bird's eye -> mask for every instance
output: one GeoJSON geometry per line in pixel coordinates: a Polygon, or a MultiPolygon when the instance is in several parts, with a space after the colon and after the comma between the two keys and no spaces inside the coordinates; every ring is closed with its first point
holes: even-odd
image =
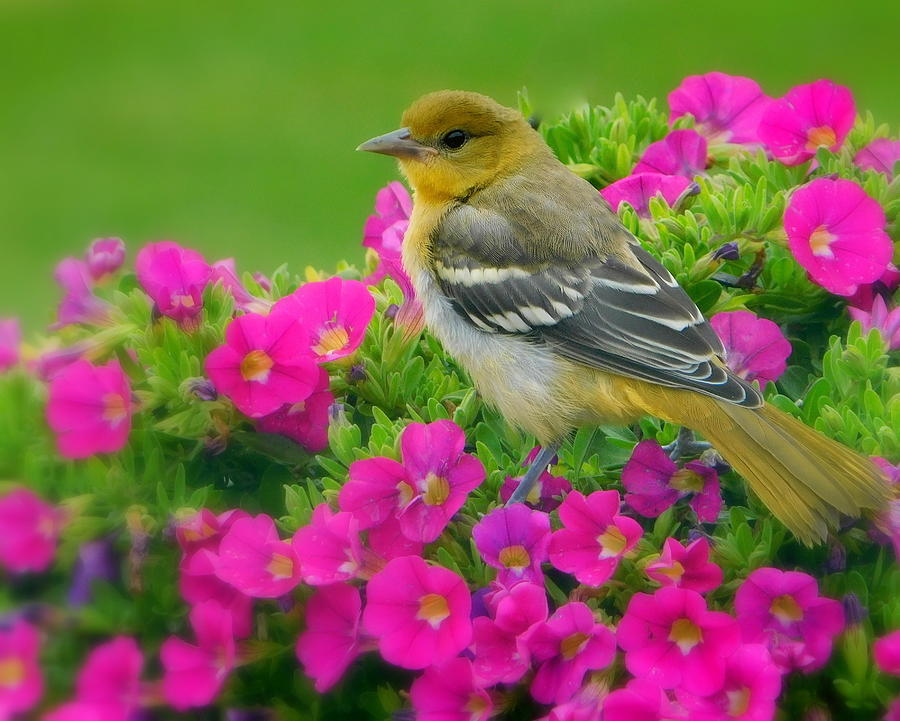
{"type": "Polygon", "coordinates": [[[444,134],[441,139],[441,143],[449,149],[458,149],[468,140],[469,136],[463,130],[455,129],[444,134]]]}

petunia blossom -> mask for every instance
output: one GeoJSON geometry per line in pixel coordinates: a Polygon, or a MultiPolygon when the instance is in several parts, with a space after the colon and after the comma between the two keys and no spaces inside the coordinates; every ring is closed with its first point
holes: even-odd
{"type": "Polygon", "coordinates": [[[124,264],[126,250],[124,242],[120,238],[114,237],[98,238],[92,241],[85,254],[85,260],[89,274],[93,281],[97,282],[116,272],[124,264]]]}
{"type": "Polygon", "coordinates": [[[829,658],[834,638],[844,629],[844,614],[841,604],[835,600],[819,596],[817,581],[808,574],[766,567],[753,570],[735,594],[734,605],[745,643],[766,643],[774,661],[785,672],[796,669],[808,673],[821,668],[829,658]]]}
{"type": "Polygon", "coordinates": [[[367,567],[385,563],[394,558],[409,555],[422,555],[425,543],[409,539],[402,533],[399,521],[396,516],[389,516],[383,523],[368,530],[366,534],[366,543],[369,551],[366,555],[367,567]]]}
{"type": "Polygon", "coordinates": [[[46,415],[49,426],[56,434],[57,448],[62,456],[72,459],[80,459],[99,453],[110,453],[118,451],[126,444],[130,432],[133,407],[130,384],[118,361],[112,361],[102,366],[96,366],[83,359],[69,365],[55,375],[50,383],[46,415]]]}
{"type": "Polygon", "coordinates": [[[692,129],[672,130],[665,138],[649,145],[632,171],[634,175],[642,173],[656,173],[664,175],[677,175],[691,179],[705,170],[707,166],[707,138],[692,129]]]}
{"type": "Polygon", "coordinates": [[[251,418],[260,418],[276,411],[286,404],[300,403],[310,396],[320,379],[318,367],[309,350],[308,332],[297,320],[286,314],[274,312],[267,316],[251,313],[232,319],[226,330],[225,343],[212,351],[206,358],[205,370],[218,392],[229,397],[240,411],[251,418]]]}
{"type": "Polygon", "coordinates": [[[379,262],[374,272],[364,280],[371,285],[378,283],[387,275],[394,277],[399,283],[401,277],[406,275],[400,263],[402,244],[412,210],[412,200],[408,192],[401,183],[394,181],[378,191],[375,204],[375,214],[368,217],[364,226],[363,246],[372,249],[377,253],[379,262]]]}
{"type": "Polygon", "coordinates": [[[680,705],[673,703],[660,685],[644,678],[633,678],[622,688],[613,691],[603,700],[603,721],[688,721],[688,717],[680,705]]]}
{"type": "Polygon", "coordinates": [[[711,325],[722,341],[726,349],[728,365],[735,374],[749,381],[758,380],[763,388],[770,382],[777,380],[785,371],[792,348],[778,325],[767,319],[758,317],[750,311],[742,310],[718,313],[710,319],[711,325]]]}
{"type": "Polygon", "coordinates": [[[531,509],[521,503],[495,509],[479,521],[471,531],[477,549],[487,564],[500,570],[496,579],[505,586],[524,580],[539,584],[543,583],[542,563],[547,560],[550,540],[550,522],[548,514],[531,509]]]}
{"type": "Polygon", "coordinates": [[[14,573],[39,572],[48,569],[56,554],[57,542],[64,518],[60,510],[46,503],[30,489],[21,487],[10,490],[0,497],[0,567],[14,573]]]}
{"type": "Polygon", "coordinates": [[[638,677],[645,678],[667,689],[679,687],[689,693],[700,696],[712,694],[721,689],[725,680],[724,660],[737,649],[740,643],[740,628],[734,618],[722,612],[709,611],[703,597],[696,592],[680,588],[666,587],[651,595],[636,592],[632,597],[617,630],[618,645],[625,651],[625,665],[628,671],[638,677]]]}
{"type": "Polygon", "coordinates": [[[715,589],[722,583],[723,573],[720,567],[709,561],[709,542],[702,537],[693,541],[685,547],[674,538],[668,538],[664,543],[662,552],[657,559],[644,568],[647,576],[663,586],[674,586],[702,593],[715,589]]]}
{"type": "Polygon", "coordinates": [[[669,206],[673,206],[690,185],[691,181],[684,177],[677,175],[663,175],[656,173],[643,172],[625,177],[603,188],[600,193],[616,213],[620,212],[623,203],[628,203],[641,218],[650,218],[649,202],[652,197],[661,197],[669,206]]]}
{"type": "Polygon", "coordinates": [[[321,503],[314,510],[309,524],[297,530],[291,542],[297,558],[302,558],[301,573],[303,581],[311,585],[320,586],[353,579],[359,575],[363,564],[363,549],[359,534],[358,522],[352,514],[344,512],[333,513],[326,503],[321,503]]]}
{"type": "Polygon", "coordinates": [[[234,258],[228,258],[212,263],[209,281],[211,284],[220,283],[231,295],[237,309],[243,312],[252,312],[262,314],[266,314],[271,310],[273,303],[265,299],[252,295],[245,287],[237,275],[234,258]]]}
{"type": "MultiPolygon", "coordinates": [[[[528,505],[545,512],[551,512],[559,506],[563,498],[572,488],[571,483],[563,477],[551,475],[549,467],[541,473],[524,502],[528,505]]],[[[522,477],[507,476],[500,489],[500,498],[504,503],[508,502],[522,477]]],[[[540,450],[540,446],[536,446],[530,452],[522,464],[527,467],[535,460],[540,450]]],[[[550,465],[556,464],[555,458],[550,465]]]]}
{"type": "Polygon", "coordinates": [[[104,322],[108,316],[110,305],[93,294],[92,286],[93,282],[87,265],[84,261],[73,258],[65,258],[55,267],[54,278],[63,290],[64,294],[57,311],[57,322],[52,329],[56,329],[77,323],[96,324],[104,322]]]}
{"type": "Polygon", "coordinates": [[[894,293],[900,286],[900,270],[890,262],[883,274],[872,283],[861,284],[853,295],[846,298],[848,306],[871,312],[876,297],[882,297],[885,301],[890,300],[894,293]]]}
{"type": "Polygon", "coordinates": [[[135,265],[138,282],[150,297],[161,314],[170,317],[186,328],[195,328],[202,306],[202,294],[212,275],[212,269],[200,253],[168,240],[145,245],[137,254],[135,265]]]}
{"type": "Polygon", "coordinates": [[[438,665],[433,665],[414,681],[410,689],[410,700],[418,721],[486,721],[494,715],[494,705],[490,695],[479,683],[473,672],[471,661],[466,658],[457,657],[438,665]]]}
{"type": "Polygon", "coordinates": [[[342,488],[339,495],[340,509],[354,514],[359,520],[361,530],[381,524],[392,514],[397,515],[403,535],[412,540],[427,543],[435,540],[464,503],[469,492],[485,479],[484,467],[477,458],[463,453],[466,438],[461,428],[449,420],[440,420],[427,424],[409,423],[400,436],[402,463],[383,457],[358,460],[350,465],[349,480],[342,488]]]}
{"type": "Polygon", "coordinates": [[[273,520],[264,513],[257,516],[237,520],[223,537],[219,545],[215,571],[218,578],[250,597],[276,598],[292,590],[301,580],[300,562],[291,544],[280,539],[273,520]]]}
{"type": "Polygon", "coordinates": [[[44,687],[43,676],[38,663],[40,648],[40,637],[38,631],[24,620],[18,620],[10,628],[0,628],[0,719],[13,718],[35,706],[43,695],[44,687]]]}
{"type": "Polygon", "coordinates": [[[900,630],[896,630],[876,640],[873,645],[873,654],[876,665],[884,673],[900,676],[900,630]]]}
{"type": "Polygon", "coordinates": [[[666,454],[655,440],[644,440],[636,445],[629,460],[622,470],[622,482],[626,490],[625,501],[640,514],[650,517],[657,517],[682,497],[691,496],[689,504],[696,513],[699,521],[705,523],[715,522],[722,506],[718,476],[715,470],[697,461],[691,461],[680,469],[666,454]]]}
{"type": "Polygon", "coordinates": [[[469,645],[472,635],[470,594],[464,580],[451,570],[438,566],[430,566],[419,556],[406,556],[392,560],[370,580],[367,586],[367,601],[363,616],[363,627],[377,639],[379,651],[386,661],[403,668],[418,669],[448,661],[469,645]]]}
{"type": "Polygon", "coordinates": [[[790,249],[796,259],[815,282],[836,295],[852,295],[861,284],[872,283],[884,274],[892,257],[893,245],[885,230],[885,216],[882,206],[853,181],[842,179],[818,178],[795,191],[791,196],[784,214],[784,225],[790,249]]]}
{"type": "Polygon", "coordinates": [[[878,330],[890,350],[900,349],[900,305],[889,310],[883,297],[879,295],[874,298],[871,310],[867,312],[858,308],[848,307],[848,312],[852,320],[859,321],[866,333],[874,329],[878,330]]]}
{"type": "Polygon", "coordinates": [[[900,140],[894,140],[887,138],[880,138],[872,141],[866,146],[857,152],[852,160],[858,167],[883,173],[891,180],[895,177],[895,169],[900,157],[900,140]]]}
{"type": "Polygon", "coordinates": [[[335,396],[330,390],[330,377],[326,369],[320,367],[317,381],[311,394],[305,399],[297,403],[284,405],[273,413],[260,418],[257,422],[257,430],[267,433],[276,433],[294,440],[310,453],[318,453],[328,448],[328,431],[331,407],[335,401],[335,396]]]}
{"type": "Polygon", "coordinates": [[[186,556],[179,565],[179,574],[178,587],[183,599],[191,606],[213,600],[230,613],[232,621],[232,630],[235,638],[244,638],[251,635],[253,626],[253,599],[233,586],[221,580],[216,574],[218,558],[213,551],[201,548],[186,556]]]}
{"type": "Polygon", "coordinates": [[[215,551],[218,547],[222,537],[237,520],[249,517],[248,513],[240,509],[232,509],[217,515],[207,508],[196,509],[183,509],[177,512],[173,524],[176,539],[182,551],[186,554],[190,554],[199,549],[203,548],[215,551]]]}
{"type": "Polygon", "coordinates": [[[835,152],[840,149],[855,120],[856,112],[853,98],[849,89],[825,79],[791,88],[784,97],[773,101],[767,108],[760,120],[758,131],[760,137],[774,157],[788,165],[796,165],[814,157],[818,148],[823,147],[835,152]]]}
{"type": "Polygon", "coordinates": [[[586,496],[577,491],[570,492],[558,509],[563,528],[554,532],[550,542],[550,561],[558,569],[574,575],[579,582],[592,586],[600,586],[613,575],[621,558],[636,545],[642,534],[642,529],[636,521],[620,514],[621,499],[617,490],[597,491],[586,496]]]}
{"type": "Polygon", "coordinates": [[[79,672],[76,683],[76,700],[83,703],[108,704],[113,707],[123,709],[128,713],[138,708],[140,703],[141,687],[140,678],[144,662],[142,653],[134,638],[126,636],[119,636],[93,648],[79,672]]]}
{"type": "Polygon", "coordinates": [[[732,76],[717,71],[705,74],[686,77],[678,87],[668,95],[668,103],[671,111],[669,120],[670,124],[683,115],[690,114],[695,118],[697,131],[703,135],[712,143],[756,144],[760,142],[757,130],[763,114],[772,101],[754,80],[740,76],[732,76]]]}
{"type": "Polygon", "coordinates": [[[67,594],[67,600],[72,609],[87,605],[94,599],[94,584],[101,580],[111,584],[120,578],[120,561],[109,538],[102,538],[80,544],[78,554],[72,574],[72,581],[67,594]]]}
{"type": "Polygon", "coordinates": [[[21,341],[21,331],[19,322],[17,318],[0,318],[0,372],[6,371],[14,366],[18,363],[20,356],[19,348],[21,341]]]}

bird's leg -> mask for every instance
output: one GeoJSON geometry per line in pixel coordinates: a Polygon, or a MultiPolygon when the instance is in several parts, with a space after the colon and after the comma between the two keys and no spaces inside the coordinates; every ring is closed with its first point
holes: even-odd
{"type": "Polygon", "coordinates": [[[675,441],[662,447],[672,460],[677,460],[686,455],[696,455],[712,447],[710,443],[695,440],[693,431],[686,427],[681,427],[675,441]]]}
{"type": "Polygon", "coordinates": [[[561,444],[559,441],[543,446],[537,456],[528,469],[516,488],[506,505],[510,505],[525,501],[540,476],[548,467],[553,457],[557,452],[561,444]]]}

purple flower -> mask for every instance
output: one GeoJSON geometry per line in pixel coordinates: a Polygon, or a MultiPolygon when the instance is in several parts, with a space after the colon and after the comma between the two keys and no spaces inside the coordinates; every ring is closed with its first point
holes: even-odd
{"type": "Polygon", "coordinates": [[[170,241],[147,244],[138,253],[135,264],[138,281],[153,301],[161,314],[170,317],[186,328],[193,328],[202,309],[202,294],[212,275],[212,270],[201,254],[170,241]]]}
{"type": "Polygon", "coordinates": [[[877,296],[873,301],[871,310],[867,312],[858,308],[848,307],[848,312],[851,318],[861,323],[864,331],[867,333],[873,329],[877,329],[884,339],[890,350],[900,349],[900,307],[894,307],[889,311],[886,303],[883,297],[877,296]]]}
{"type": "Polygon", "coordinates": [[[883,173],[891,180],[895,177],[895,167],[900,158],[900,140],[892,140],[888,138],[879,138],[871,142],[855,155],[853,161],[858,167],[883,173]]]}
{"type": "Polygon", "coordinates": [[[65,258],[55,267],[54,278],[64,292],[63,298],[58,308],[56,328],[78,323],[97,324],[104,322],[108,315],[109,305],[92,294],[92,280],[87,264],[83,261],[72,258],[65,258]]]}
{"type": "Polygon", "coordinates": [[[720,567],[709,561],[709,542],[702,537],[693,541],[686,547],[673,538],[668,538],[665,542],[662,553],[655,561],[646,566],[645,571],[648,577],[664,586],[675,586],[703,593],[718,587],[722,583],[723,573],[720,567]]]}
{"type": "Polygon", "coordinates": [[[538,584],[543,584],[542,563],[547,560],[550,537],[550,523],[548,514],[530,509],[522,503],[496,509],[484,517],[473,529],[472,534],[477,548],[487,564],[499,570],[497,581],[506,586],[525,580],[538,584]]]}
{"type": "Polygon", "coordinates": [[[91,602],[93,596],[92,587],[95,581],[115,582],[120,576],[119,560],[109,540],[102,539],[81,544],[73,572],[73,579],[68,594],[68,601],[71,606],[79,607],[91,602]]]}
{"type": "Polygon", "coordinates": [[[749,381],[758,380],[763,388],[769,381],[776,381],[786,370],[786,362],[792,351],[791,344],[784,336],[779,326],[773,322],[759,317],[749,311],[744,310],[719,313],[710,319],[710,323],[725,345],[728,365],[738,376],[749,381]]]}
{"type": "Polygon", "coordinates": [[[96,282],[116,272],[122,265],[125,259],[125,243],[119,238],[112,237],[95,239],[88,248],[85,258],[90,277],[96,282]]]}
{"type": "MultiPolygon", "coordinates": [[[[530,506],[549,513],[557,508],[566,494],[570,491],[572,487],[570,482],[562,476],[555,476],[550,473],[548,468],[543,471],[526,498],[525,503],[530,506]]],[[[515,477],[507,476],[500,490],[500,497],[503,502],[508,502],[522,477],[515,477]]],[[[535,460],[540,450],[540,446],[536,446],[530,451],[523,464],[526,468],[535,460]]],[[[557,461],[554,456],[551,466],[557,461]]]]}
{"type": "Polygon", "coordinates": [[[691,184],[687,178],[677,175],[663,175],[656,173],[643,172],[639,174],[634,174],[613,183],[602,189],[601,194],[616,213],[620,212],[622,204],[626,202],[633,207],[636,213],[643,218],[650,218],[649,202],[651,198],[660,196],[669,206],[673,206],[678,199],[691,184]]]}
{"type": "Polygon", "coordinates": [[[17,318],[0,318],[0,372],[6,371],[17,364],[19,360],[19,346],[21,342],[21,332],[19,322],[17,318]]]}
{"type": "Polygon", "coordinates": [[[683,176],[690,179],[704,171],[707,166],[707,139],[692,129],[672,130],[664,139],[649,145],[632,171],[633,175],[644,173],[653,173],[683,176]]]}
{"type": "Polygon", "coordinates": [[[268,313],[272,306],[271,302],[253,295],[246,289],[237,276],[234,259],[228,258],[212,263],[209,283],[219,283],[231,293],[237,309],[243,312],[250,312],[262,314],[268,313]]]}

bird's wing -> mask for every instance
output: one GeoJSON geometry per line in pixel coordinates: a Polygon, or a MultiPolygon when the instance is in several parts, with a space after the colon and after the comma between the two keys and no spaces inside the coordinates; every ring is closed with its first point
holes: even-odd
{"type": "MultiPolygon", "coordinates": [[[[510,212],[487,211],[462,204],[449,212],[432,234],[433,270],[440,287],[459,315],[484,332],[527,336],[552,347],[562,357],[593,367],[667,386],[694,390],[742,406],[759,407],[763,400],[758,390],[733,374],[724,363],[725,348],[700,311],[663,265],[642,248],[619,222],[605,217],[589,232],[606,235],[606,246],[610,246],[610,234],[619,234],[615,255],[603,252],[595,237],[571,244],[558,237],[551,245],[527,235],[535,232],[510,212]]],[[[570,222],[566,228],[539,227],[538,232],[557,234],[579,232],[570,222]]]]}

